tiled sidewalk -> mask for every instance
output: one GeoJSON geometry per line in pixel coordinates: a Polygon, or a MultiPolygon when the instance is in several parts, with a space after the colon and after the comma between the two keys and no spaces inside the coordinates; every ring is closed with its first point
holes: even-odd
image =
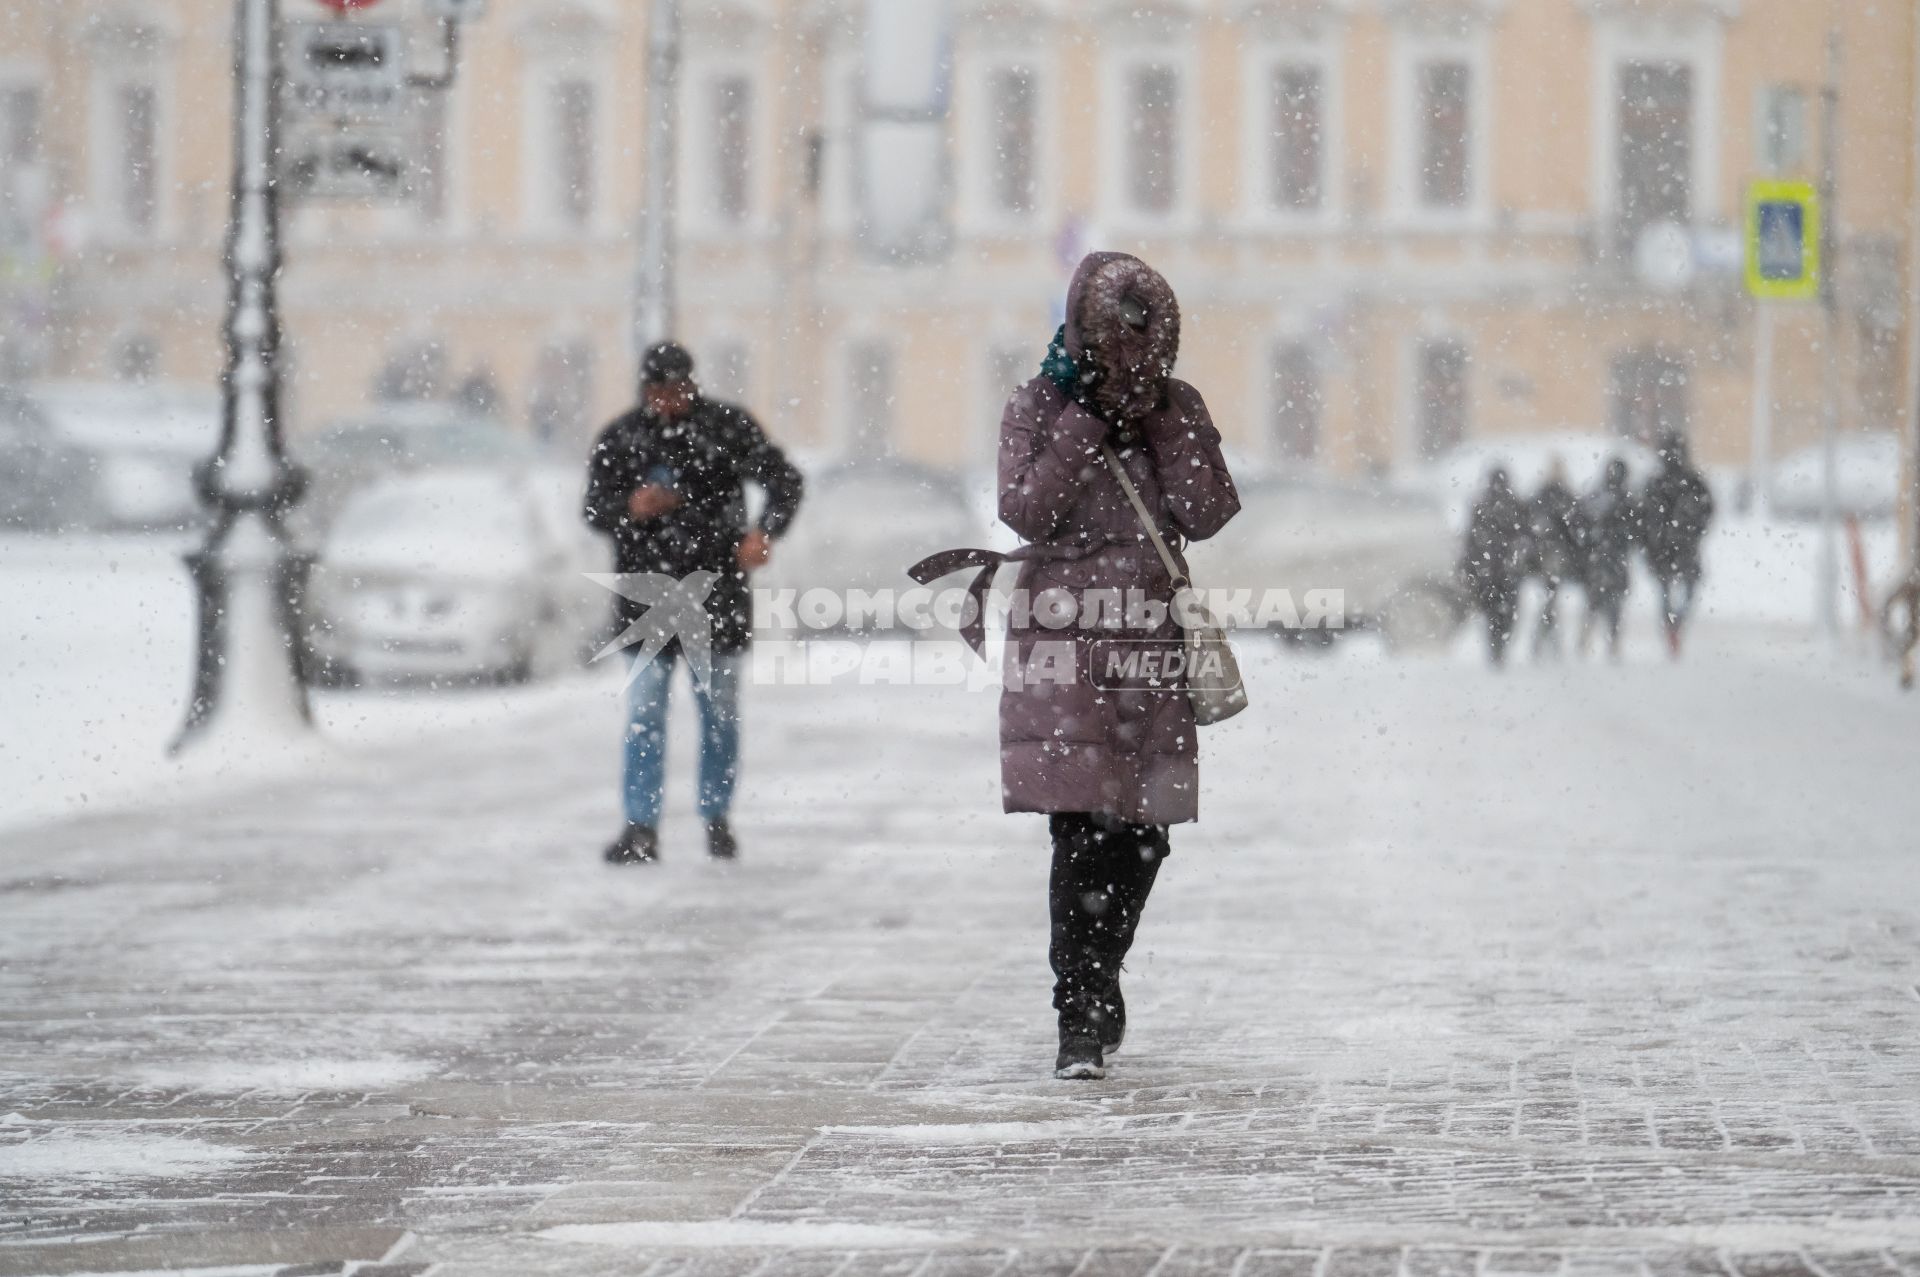
{"type": "Polygon", "coordinates": [[[997,815],[991,700],[923,689],[753,689],[742,865],[703,864],[679,779],[663,867],[614,873],[597,863],[611,808],[613,705],[604,686],[510,726],[189,809],[103,817],[0,839],[0,1274],[205,1270],[241,1274],[1184,1274],[1380,1277],[1920,1277],[1920,807],[1913,703],[1729,657],[1690,669],[1519,671],[1503,680],[1456,666],[1256,661],[1258,712],[1208,736],[1206,821],[1179,832],[1129,976],[1135,1031],[1106,1083],[1068,1086],[1049,1078],[1041,822],[997,815]]]}

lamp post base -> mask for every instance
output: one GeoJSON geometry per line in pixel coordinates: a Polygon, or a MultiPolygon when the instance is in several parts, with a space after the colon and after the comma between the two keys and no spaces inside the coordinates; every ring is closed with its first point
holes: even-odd
{"type": "Polygon", "coordinates": [[[196,591],[198,614],[197,669],[187,721],[171,748],[176,755],[216,747],[246,753],[264,743],[308,738],[311,727],[302,649],[301,602],[313,558],[296,550],[275,518],[257,509],[240,509],[221,519],[203,548],[185,556],[196,591]]]}

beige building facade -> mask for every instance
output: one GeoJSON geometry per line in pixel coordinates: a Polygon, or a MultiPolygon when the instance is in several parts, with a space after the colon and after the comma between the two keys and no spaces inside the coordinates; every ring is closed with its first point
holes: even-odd
{"type": "MultiPolygon", "coordinates": [[[[863,6],[853,0],[688,0],[681,96],[681,328],[712,388],[748,403],[780,438],[819,457],[891,453],[943,466],[986,462],[1006,390],[1037,368],[1073,257],[1087,246],[1136,250],[1168,274],[1186,308],[1181,374],[1203,390],[1234,447],[1251,461],[1348,473],[1419,464],[1460,442],[1534,433],[1687,431],[1710,463],[1746,465],[1754,412],[1757,311],[1733,267],[1748,180],[1818,175],[1828,30],[1839,31],[1839,317],[1827,352],[1815,304],[1775,303],[1772,439],[1782,453],[1817,438],[1822,362],[1837,359],[1845,428],[1911,430],[1917,6],[1896,0],[952,0],[945,253],[909,265],[878,260],[862,247],[863,192],[889,180],[859,163],[863,6]],[[1651,229],[1672,223],[1697,260],[1650,272],[1639,263],[1651,229]]],[[[292,433],[365,410],[374,397],[466,395],[576,450],[631,394],[648,6],[637,0],[495,0],[465,35],[457,86],[422,98],[418,170],[407,205],[292,209],[284,287],[292,433]]],[[[223,0],[26,0],[0,18],[0,153],[14,176],[2,348],[19,373],[213,380],[219,366],[232,7],[223,0]]],[[[383,0],[370,16],[417,21],[412,0],[383,0]]]]}

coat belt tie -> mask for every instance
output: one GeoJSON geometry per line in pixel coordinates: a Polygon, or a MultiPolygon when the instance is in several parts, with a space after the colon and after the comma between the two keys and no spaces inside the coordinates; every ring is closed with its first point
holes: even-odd
{"type": "Polygon", "coordinates": [[[910,566],[906,572],[919,585],[928,586],[940,578],[967,568],[978,569],[966,589],[973,606],[964,617],[959,632],[963,640],[984,660],[986,602],[995,576],[1003,563],[1033,560],[1080,559],[1110,544],[1130,544],[1137,538],[1100,535],[1082,537],[1071,541],[1030,543],[1005,552],[978,548],[957,548],[935,553],[910,566]]]}

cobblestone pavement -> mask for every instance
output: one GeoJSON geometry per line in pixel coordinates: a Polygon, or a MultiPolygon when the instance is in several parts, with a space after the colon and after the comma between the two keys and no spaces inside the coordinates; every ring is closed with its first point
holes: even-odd
{"type": "Polygon", "coordinates": [[[608,686],[586,683],[514,723],[204,803],[12,833],[0,848],[0,1273],[461,1274],[1278,1274],[1287,1277],[1920,1277],[1920,706],[1787,653],[1728,649],[1681,668],[1482,671],[1461,665],[1255,659],[1256,712],[1207,734],[1206,820],[1179,830],[1131,967],[1134,1034],[1104,1083],[1053,1082],[1044,959],[1043,823],[998,815],[991,697],[925,689],[752,689],[743,864],[704,864],[678,775],[664,866],[616,873],[597,862],[610,823],[615,709],[608,686]]]}

